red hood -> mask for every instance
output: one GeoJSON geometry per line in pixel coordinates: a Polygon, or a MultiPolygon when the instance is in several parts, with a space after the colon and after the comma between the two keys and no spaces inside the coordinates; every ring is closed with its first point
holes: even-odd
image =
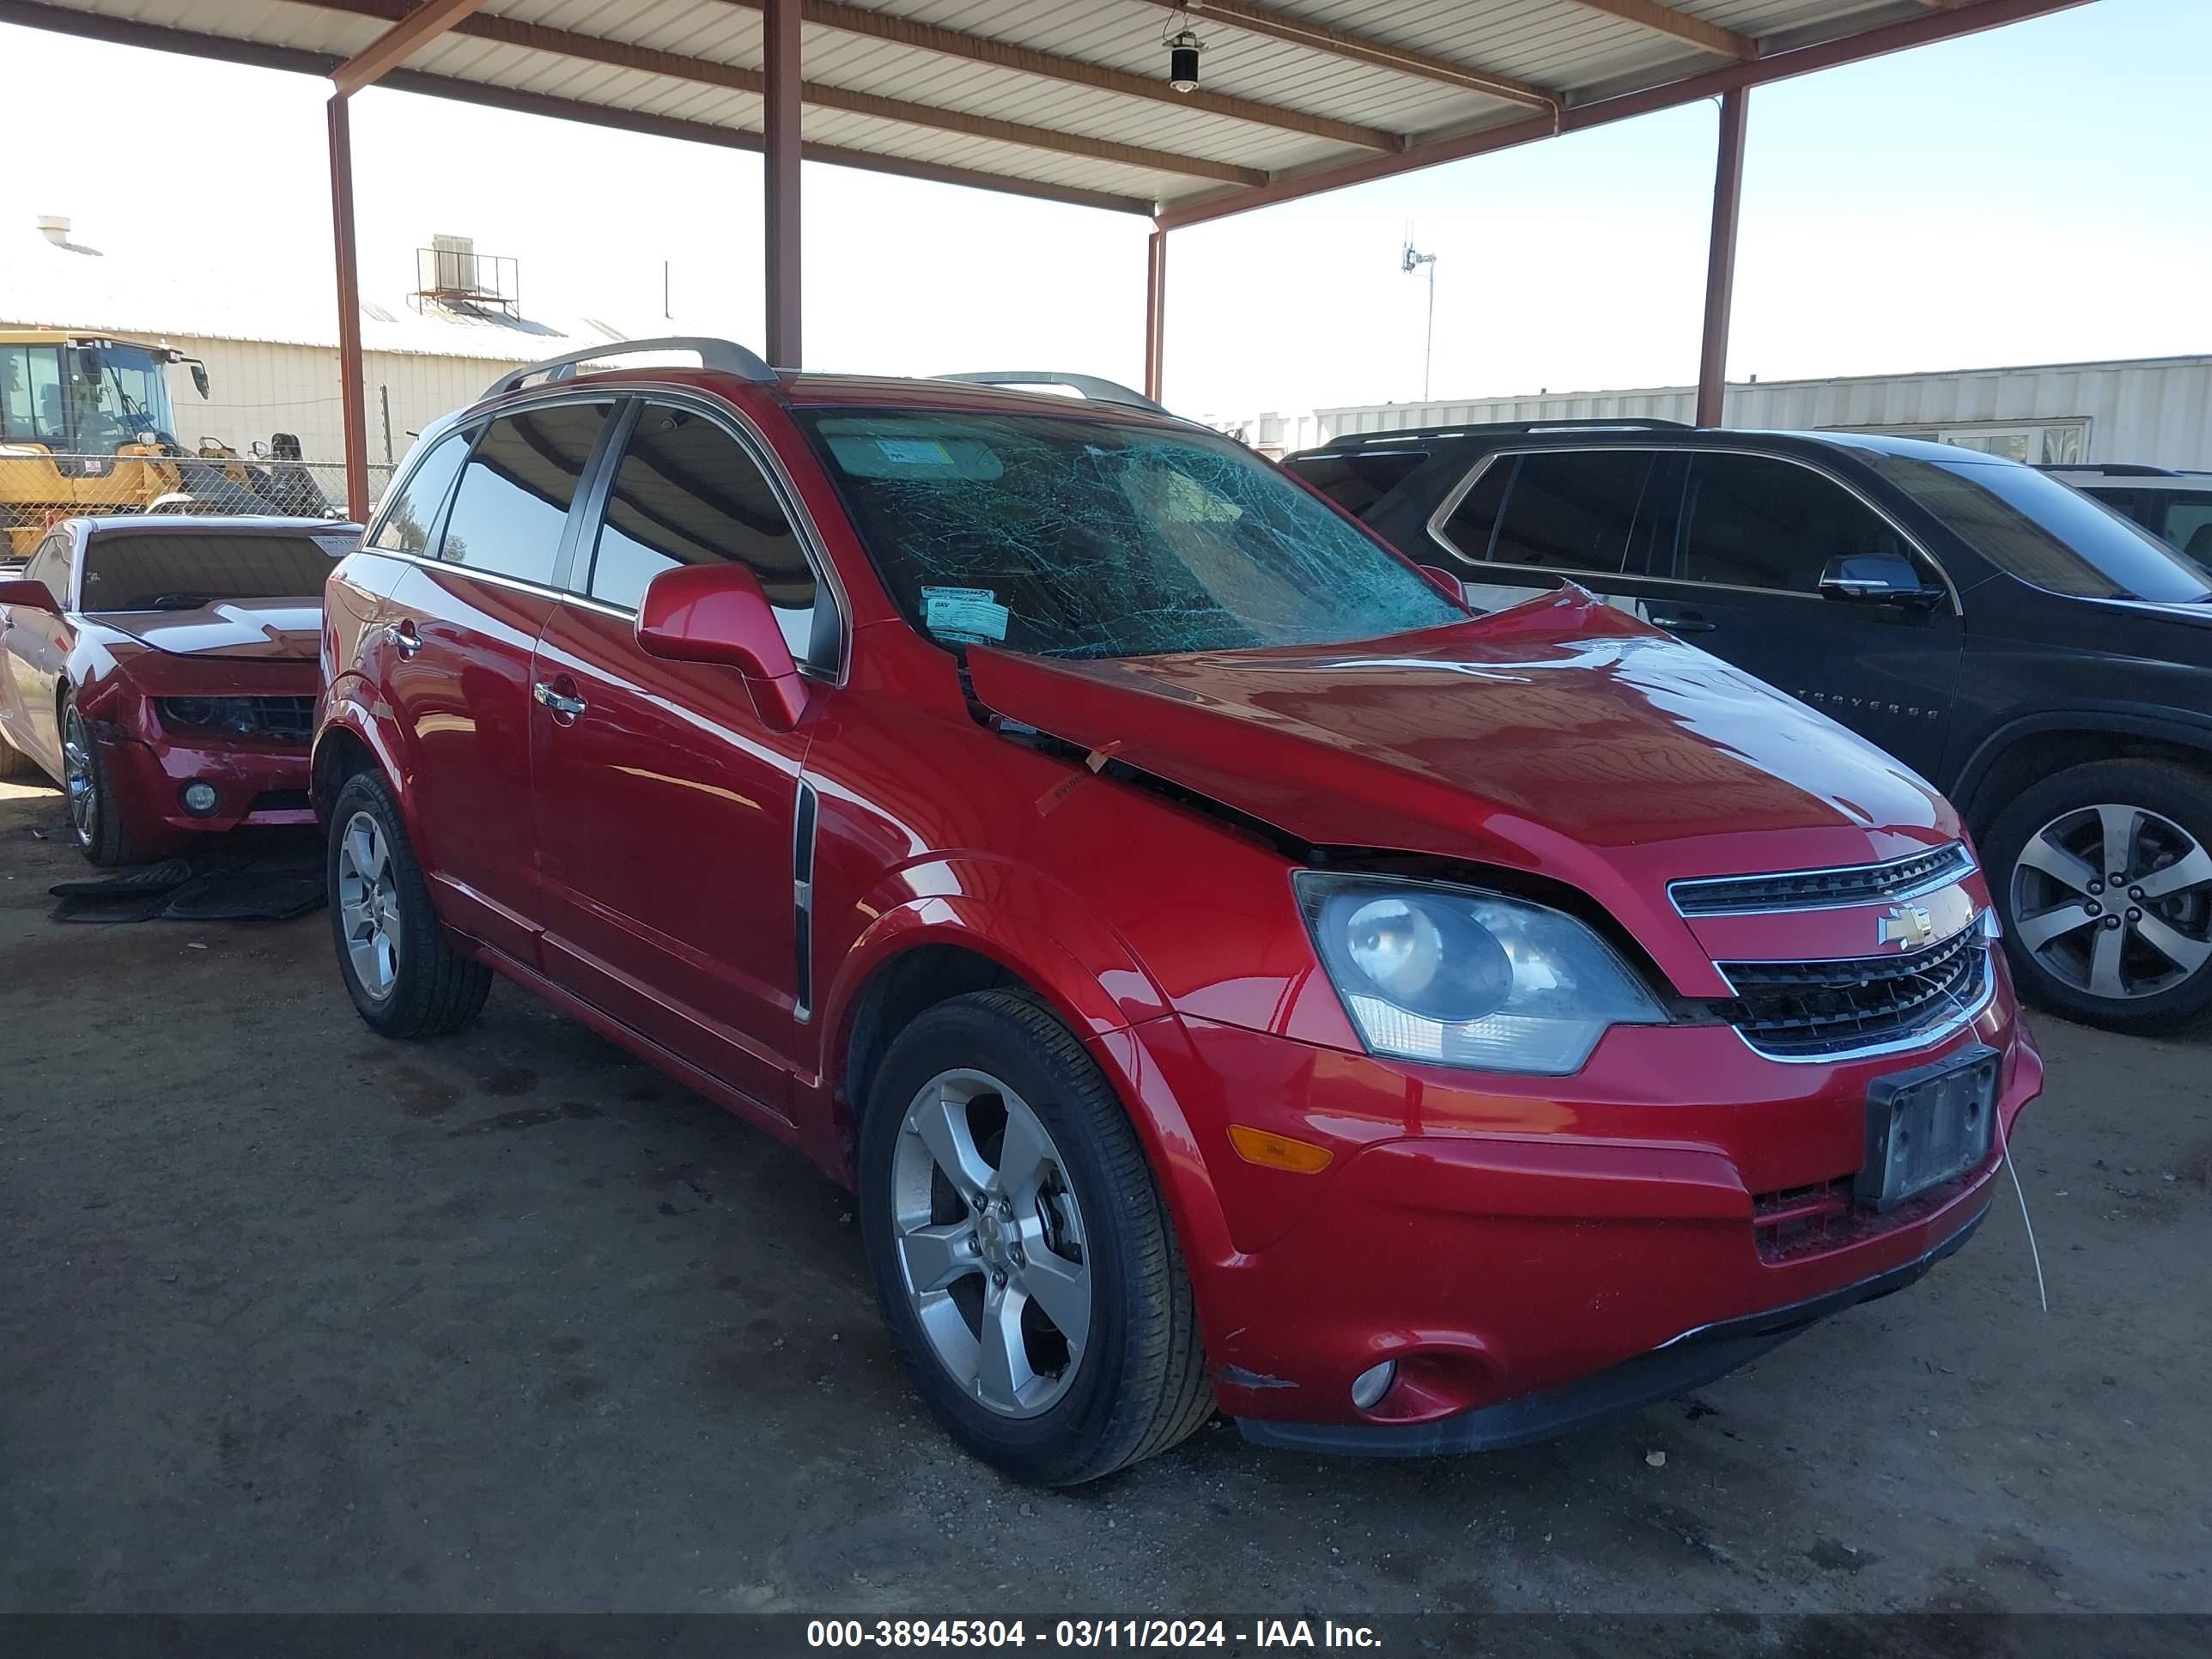
{"type": "Polygon", "coordinates": [[[172,655],[311,660],[317,659],[322,613],[319,599],[272,599],[249,600],[219,600],[191,610],[92,613],[100,627],[130,636],[153,648],[172,655]]]}
{"type": "Polygon", "coordinates": [[[1667,913],[1665,883],[1685,878],[1875,862],[1959,836],[1951,807],[1909,770],[1822,715],[1719,661],[1571,588],[1479,620],[1367,646],[1293,648],[1093,663],[1053,661],[971,649],[969,663],[976,695],[991,709],[1175,781],[1316,844],[1408,850],[1537,872],[1580,887],[1630,924],[1667,913]]]}

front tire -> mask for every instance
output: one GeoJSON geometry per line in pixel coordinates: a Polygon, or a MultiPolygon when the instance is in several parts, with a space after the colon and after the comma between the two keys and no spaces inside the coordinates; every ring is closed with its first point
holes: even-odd
{"type": "Polygon", "coordinates": [[[64,790],[72,825],[81,852],[95,866],[112,867],[142,862],[144,855],[143,838],[127,823],[115,792],[107,756],[70,693],[61,704],[64,790]]]}
{"type": "Polygon", "coordinates": [[[970,1452],[1019,1480],[1052,1486],[1087,1482],[1172,1447],[1206,1422],[1212,1406],[1189,1279],[1147,1158],[1117,1097],[1079,1042],[1049,1012],[1024,994],[991,990],[957,997],[927,1010],[899,1036],[877,1072],[860,1130],[860,1204],[866,1255],[883,1314],[916,1390],[945,1427],[970,1452]]]}
{"type": "Polygon", "coordinates": [[[489,994],[490,969],[453,951],[441,930],[428,887],[396,805],[380,775],[362,772],[345,781],[332,806],[326,854],[326,878],[334,940],[342,975],[360,1016],[377,1033],[394,1038],[412,1038],[458,1032],[476,1019],[489,994]]]}
{"type": "Polygon", "coordinates": [[[2016,982],[2032,1000],[2069,1018],[2121,1032],[2170,1030],[2212,1010],[2212,780],[2186,767],[2155,760],[2119,759],[2076,766],[2027,790],[1996,818],[1986,840],[1989,878],[2002,912],[2007,951],[2016,982]]]}

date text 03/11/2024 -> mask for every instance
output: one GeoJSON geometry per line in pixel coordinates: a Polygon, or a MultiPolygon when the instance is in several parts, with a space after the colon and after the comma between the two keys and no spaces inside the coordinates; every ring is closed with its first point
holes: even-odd
{"type": "Polygon", "coordinates": [[[1026,1621],[978,1619],[813,1620],[807,1624],[807,1646],[815,1649],[962,1649],[986,1651],[1023,1649],[1032,1644],[1050,1650],[1130,1650],[1200,1648],[1310,1649],[1375,1649],[1382,1645],[1378,1633],[1365,1625],[1340,1624],[1332,1620],[1228,1620],[1133,1619],[1063,1619],[1031,1627],[1026,1621]]]}

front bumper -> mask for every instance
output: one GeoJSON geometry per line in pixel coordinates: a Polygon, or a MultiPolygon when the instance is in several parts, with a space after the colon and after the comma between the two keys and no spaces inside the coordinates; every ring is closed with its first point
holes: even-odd
{"type": "Polygon", "coordinates": [[[1404,1451],[1471,1449],[1530,1439],[1710,1380],[1835,1309],[1902,1286],[1960,1244],[1985,1212],[2013,1121],[2041,1089],[2042,1067],[2002,982],[1969,1026],[1913,1053],[1826,1065],[1781,1064],[1753,1054],[1727,1026],[1616,1029],[1572,1079],[1510,1079],[1399,1063],[1175,1016],[1137,1025],[1121,1050],[1133,1102],[1171,1101],[1188,1132],[1184,1153],[1164,1159],[1222,1408],[1266,1443],[1404,1451]],[[1864,1156],[1867,1090],[1877,1078],[1936,1060],[1978,1042],[2001,1054],[1997,1139],[1979,1166],[1881,1216],[1850,1205],[1849,1186],[1864,1156]],[[1239,1159],[1226,1139],[1232,1121],[1328,1146],[1333,1160],[1318,1176],[1259,1167],[1239,1159]],[[1351,1404],[1352,1379],[1385,1359],[1398,1361],[1398,1382],[1371,1411],[1351,1404]]]}
{"type": "Polygon", "coordinates": [[[157,744],[111,731],[103,742],[110,780],[125,821],[143,842],[171,848],[187,836],[224,832],[243,826],[303,826],[316,822],[308,797],[312,761],[307,748],[241,740],[231,743],[191,742],[166,738],[157,744]],[[204,780],[216,788],[219,804],[212,813],[197,816],[185,811],[180,796],[185,784],[204,780]]]}

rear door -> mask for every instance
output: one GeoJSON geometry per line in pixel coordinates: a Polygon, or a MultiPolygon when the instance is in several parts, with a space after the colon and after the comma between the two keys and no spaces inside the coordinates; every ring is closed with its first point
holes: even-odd
{"type": "Polygon", "coordinates": [[[741,426],[702,404],[640,400],[616,462],[607,469],[597,522],[578,544],[566,599],[554,611],[538,646],[532,678],[544,699],[531,711],[547,930],[542,942],[544,971],[562,985],[750,1096],[772,1115],[787,1115],[789,1062],[810,995],[799,860],[811,857],[811,808],[802,817],[800,772],[814,720],[785,733],[762,723],[737,669],[649,658],[635,643],[635,613],[653,576],[676,565],[736,561],[753,569],[775,606],[796,660],[834,678],[838,648],[837,611],[797,526],[800,516],[741,426]]]}
{"type": "Polygon", "coordinates": [[[532,662],[539,635],[556,605],[556,583],[574,534],[570,514],[614,405],[605,399],[542,404],[491,421],[477,441],[447,509],[436,559],[410,559],[384,603],[381,682],[410,753],[419,854],[447,921],[525,963],[535,963],[538,905],[531,789],[532,662]]]}
{"type": "Polygon", "coordinates": [[[1671,579],[1651,584],[1650,620],[1817,708],[1866,737],[1925,776],[1940,775],[1964,639],[1956,605],[1940,568],[1884,514],[1834,475],[1806,462],[1775,456],[1699,449],[1688,452],[1669,533],[1653,561],[1654,573],[1671,579]],[[1824,598],[1818,588],[1822,570],[1836,558],[1863,556],[1904,556],[1948,593],[1941,604],[1912,607],[1824,598]]]}

